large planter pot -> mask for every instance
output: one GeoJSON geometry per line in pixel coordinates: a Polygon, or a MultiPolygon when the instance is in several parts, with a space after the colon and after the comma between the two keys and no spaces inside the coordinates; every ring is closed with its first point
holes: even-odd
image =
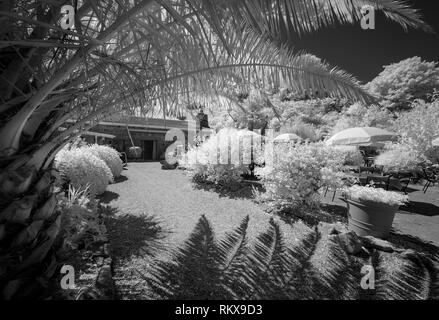
{"type": "Polygon", "coordinates": [[[368,201],[362,201],[346,200],[348,211],[348,226],[350,230],[355,232],[360,236],[371,236],[384,239],[388,237],[392,226],[395,215],[400,205],[390,205],[383,203],[368,201]]]}

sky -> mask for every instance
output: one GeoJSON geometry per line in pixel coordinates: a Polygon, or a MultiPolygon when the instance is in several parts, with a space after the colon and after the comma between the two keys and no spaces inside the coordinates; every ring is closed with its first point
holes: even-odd
{"type": "Polygon", "coordinates": [[[386,19],[383,14],[376,12],[376,30],[363,30],[360,24],[340,26],[324,29],[315,33],[306,35],[295,41],[297,49],[304,50],[321,58],[333,66],[337,66],[355,76],[365,84],[374,78],[383,70],[383,66],[415,56],[419,56],[423,59],[429,61],[439,61],[439,0],[410,0],[416,9],[420,9],[425,21],[435,30],[437,34],[428,34],[422,31],[411,29],[406,33],[399,24],[386,19]]]}

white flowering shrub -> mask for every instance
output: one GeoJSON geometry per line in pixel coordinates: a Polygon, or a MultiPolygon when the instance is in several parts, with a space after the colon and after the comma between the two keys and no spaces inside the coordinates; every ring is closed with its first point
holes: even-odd
{"type": "Polygon", "coordinates": [[[424,99],[436,89],[439,87],[439,66],[437,62],[432,62],[424,61],[419,57],[412,57],[390,65],[384,66],[384,70],[374,79],[369,83],[365,87],[370,93],[382,99],[381,104],[391,108],[410,108],[412,101],[419,98],[424,99]]]}
{"type": "Polygon", "coordinates": [[[321,137],[318,131],[314,125],[306,123],[304,123],[300,121],[296,121],[296,122],[290,124],[286,126],[282,127],[280,131],[284,133],[292,133],[297,135],[303,139],[312,142],[317,142],[321,137]]]}
{"type": "Polygon", "coordinates": [[[64,148],[55,156],[55,166],[60,172],[63,179],[74,187],[77,188],[89,186],[89,190],[92,195],[98,195],[104,192],[109,183],[113,181],[113,176],[109,168],[104,161],[88,151],[87,148],[76,148],[70,149],[64,148]]]}
{"type": "Polygon", "coordinates": [[[375,164],[380,166],[384,166],[385,170],[396,171],[406,170],[410,171],[415,170],[423,160],[417,150],[412,148],[408,145],[400,144],[394,144],[389,146],[387,150],[380,154],[375,160],[375,164]]]}
{"type": "Polygon", "coordinates": [[[393,115],[385,108],[375,105],[367,106],[363,104],[359,103],[355,103],[348,108],[342,111],[341,116],[339,116],[331,130],[331,135],[335,134],[346,129],[357,127],[376,127],[380,128],[387,129],[392,126],[393,122],[393,115]]]}
{"type": "Polygon", "coordinates": [[[387,191],[383,189],[370,187],[366,186],[361,186],[355,185],[348,188],[343,189],[343,195],[347,198],[356,201],[368,201],[382,203],[387,204],[391,206],[396,205],[403,205],[409,201],[408,196],[395,192],[391,191],[387,191]]]}
{"type": "Polygon", "coordinates": [[[123,169],[123,163],[118,152],[113,148],[103,145],[93,144],[85,147],[87,151],[93,154],[104,161],[110,169],[113,176],[115,178],[120,176],[123,169]]]}
{"type": "Polygon", "coordinates": [[[265,189],[265,193],[257,195],[260,200],[278,209],[300,207],[315,207],[319,205],[320,201],[319,191],[326,187],[335,188],[341,188],[344,184],[344,179],[345,175],[343,171],[344,157],[339,151],[334,148],[324,146],[321,142],[311,144],[297,144],[293,146],[285,146],[283,150],[277,150],[277,154],[274,162],[261,170],[261,180],[265,189]]]}
{"type": "Polygon", "coordinates": [[[395,121],[393,130],[399,134],[401,143],[408,146],[412,150],[418,153],[418,156],[421,158],[425,155],[426,151],[432,147],[432,141],[439,136],[439,95],[436,95],[431,103],[427,103],[422,100],[415,101],[412,105],[412,110],[408,112],[400,113],[397,120],[395,121]]]}
{"type": "Polygon", "coordinates": [[[263,163],[263,151],[261,137],[246,130],[239,130],[232,128],[225,128],[216,133],[211,136],[197,147],[190,148],[188,152],[179,160],[179,164],[188,170],[194,181],[207,182],[224,185],[235,184],[242,181],[242,174],[246,173],[251,162],[251,153],[253,148],[253,156],[254,163],[259,164],[263,163]],[[253,138],[253,147],[251,143],[253,138]]]}
{"type": "MultiPolygon", "coordinates": [[[[360,166],[364,163],[363,156],[360,151],[357,147],[347,146],[333,146],[332,149],[333,147],[335,153],[339,153],[339,156],[343,158],[343,164],[346,166],[360,166]]],[[[327,147],[330,148],[332,147],[327,147]]]]}
{"type": "Polygon", "coordinates": [[[427,160],[433,164],[439,164],[439,146],[434,146],[426,151],[425,156],[427,160]]]}

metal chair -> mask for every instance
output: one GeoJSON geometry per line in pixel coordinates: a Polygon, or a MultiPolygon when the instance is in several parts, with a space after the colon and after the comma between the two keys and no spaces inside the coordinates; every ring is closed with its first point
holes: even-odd
{"type": "Polygon", "coordinates": [[[398,173],[391,174],[391,177],[398,179],[402,186],[402,187],[401,191],[405,193],[403,194],[407,194],[408,185],[409,185],[413,177],[413,174],[410,172],[396,172],[398,173]]]}
{"type": "Polygon", "coordinates": [[[374,173],[384,175],[384,166],[380,165],[382,166],[378,165],[375,165],[374,168],[374,173]]]}
{"type": "MultiPolygon", "coordinates": [[[[337,189],[334,189],[332,200],[333,203],[336,195],[337,189]]],[[[324,196],[325,198],[329,190],[329,186],[327,186],[325,192],[324,196]]]]}
{"type": "Polygon", "coordinates": [[[123,166],[126,167],[128,163],[127,158],[127,154],[124,152],[120,152],[120,157],[123,163],[123,166]]]}
{"type": "Polygon", "coordinates": [[[424,179],[428,180],[427,181],[423,188],[424,195],[426,193],[428,189],[431,185],[434,186],[437,181],[437,178],[436,173],[432,170],[428,170],[430,169],[423,168],[424,179]]]}
{"type": "Polygon", "coordinates": [[[366,167],[370,167],[370,157],[368,157],[366,152],[364,150],[360,150],[361,155],[362,153],[363,161],[363,165],[366,167]]]}

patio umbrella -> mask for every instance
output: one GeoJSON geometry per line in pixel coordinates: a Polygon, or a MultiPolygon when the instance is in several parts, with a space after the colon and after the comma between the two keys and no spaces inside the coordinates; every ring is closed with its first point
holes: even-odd
{"type": "Polygon", "coordinates": [[[287,134],[282,134],[276,137],[273,141],[276,142],[285,142],[296,141],[301,140],[301,136],[300,138],[298,135],[290,133],[285,133],[287,134]]]}
{"type": "Polygon", "coordinates": [[[248,130],[246,129],[242,129],[244,130],[239,130],[238,133],[239,136],[250,136],[257,137],[261,136],[261,135],[253,131],[248,130]]]}
{"type": "Polygon", "coordinates": [[[358,147],[356,146],[340,145],[335,145],[331,147],[335,148],[333,149],[344,151],[354,151],[358,150],[358,147]]]}
{"type": "Polygon", "coordinates": [[[432,145],[435,146],[439,146],[439,137],[437,138],[432,141],[432,145]]]}
{"type": "Polygon", "coordinates": [[[326,145],[340,145],[363,146],[376,146],[378,143],[386,141],[392,141],[396,139],[397,135],[389,131],[383,129],[371,127],[357,127],[344,130],[336,134],[326,141],[326,145]]]}
{"type": "Polygon", "coordinates": [[[246,129],[238,131],[238,137],[241,138],[250,138],[254,141],[263,141],[264,137],[261,135],[255,132],[246,129]]]}

